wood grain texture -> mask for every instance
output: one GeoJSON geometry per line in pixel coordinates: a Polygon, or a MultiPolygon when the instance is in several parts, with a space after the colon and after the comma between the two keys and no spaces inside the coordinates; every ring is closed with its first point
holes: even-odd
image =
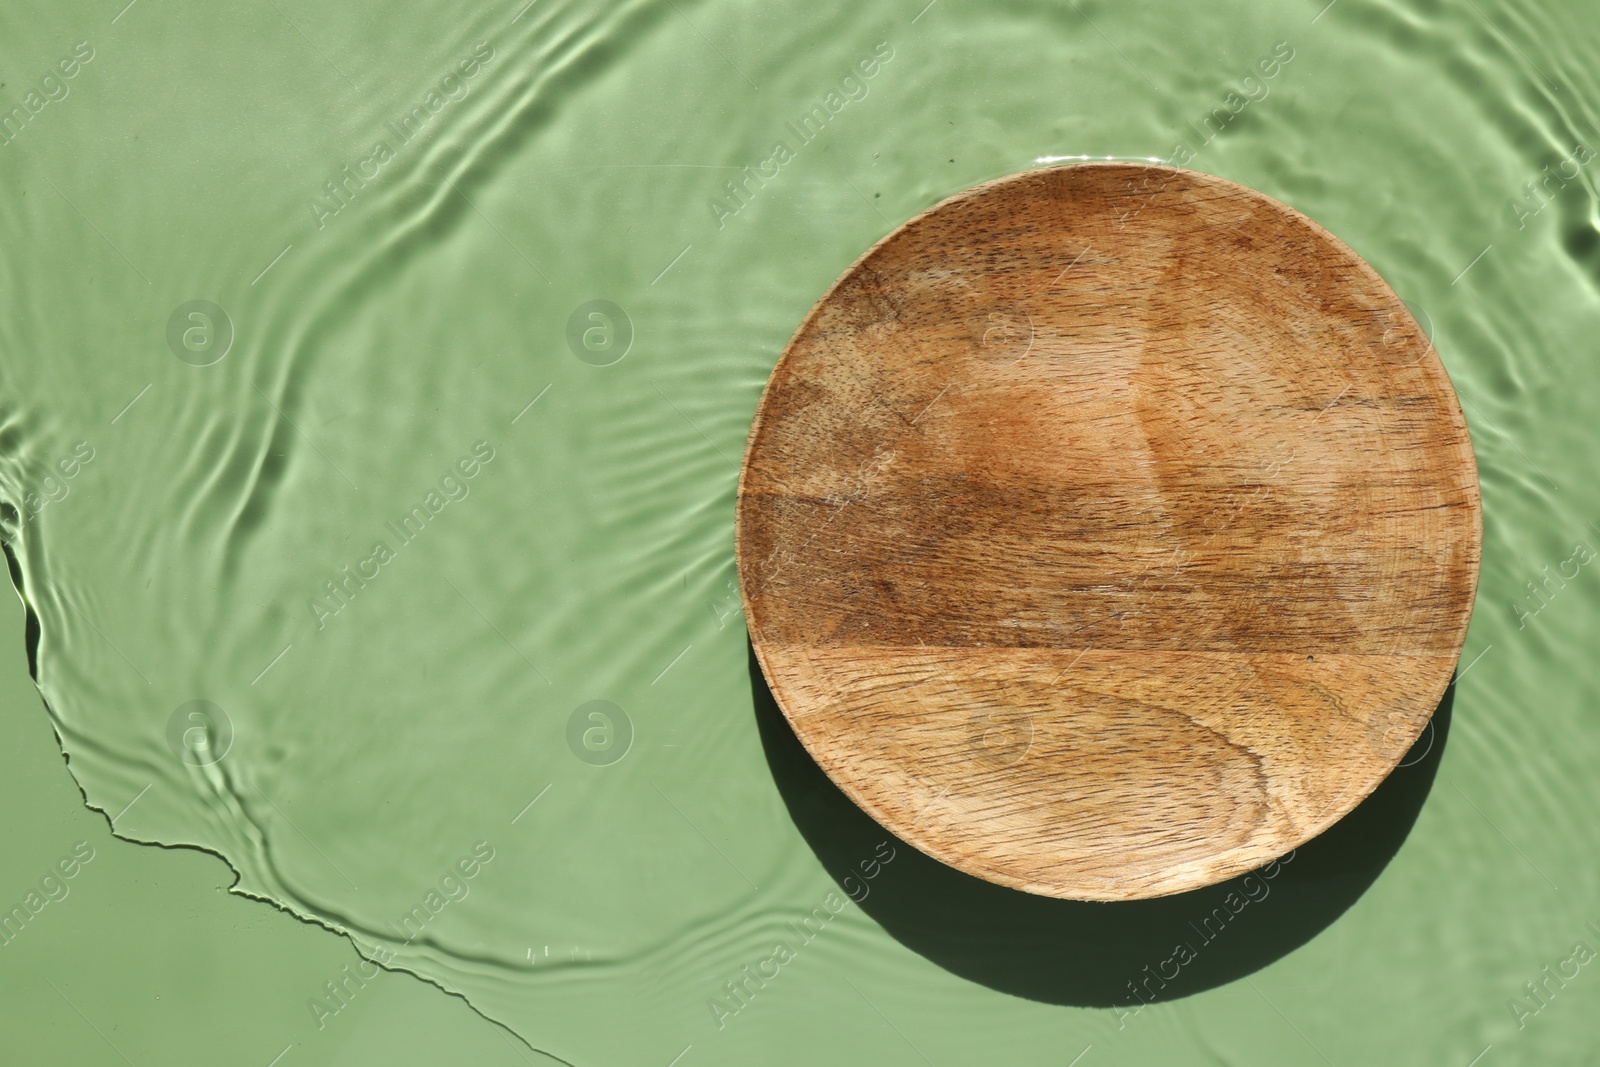
{"type": "Polygon", "coordinates": [[[919,215],[866,252],[811,310],[773,371],[751,431],[738,493],[737,559],[751,642],[780,707],[816,761],[858,805],[903,839],[949,865],[1007,886],[1050,896],[1105,900],[1163,896],[1236,876],[1300,846],[1359,804],[1402,758],[1440,701],[1460,652],[1476,588],[1482,511],[1468,431],[1444,368],[1407,308],[1368,265],[1322,228],[1275,200],[1216,177],[1166,167],[1096,162],[1036,170],[975,187],[919,215]]]}

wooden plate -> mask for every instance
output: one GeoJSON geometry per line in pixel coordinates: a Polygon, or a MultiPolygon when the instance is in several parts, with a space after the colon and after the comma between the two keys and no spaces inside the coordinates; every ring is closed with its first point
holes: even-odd
{"type": "Polygon", "coordinates": [[[905,841],[960,870],[1031,893],[1098,901],[1161,896],[1210,884],[1256,868],[1313,838],[1364,799],[1402,758],[1439,703],[1460,653],[1476,588],[1481,542],[1480,499],[1468,431],[1445,370],[1406,306],[1354,251],[1277,200],[1216,177],[1157,165],[1094,163],[1035,170],[974,187],[914,218],[861,256],[809,312],[772,373],[751,431],[738,493],[737,559],[751,641],[778,703],[807,749],[853,801],[905,841]]]}

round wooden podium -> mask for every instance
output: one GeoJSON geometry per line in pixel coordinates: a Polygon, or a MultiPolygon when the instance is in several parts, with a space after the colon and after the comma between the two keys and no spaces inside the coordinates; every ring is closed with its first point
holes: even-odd
{"type": "Polygon", "coordinates": [[[1346,245],[1286,205],[1232,182],[1172,167],[1091,162],[1029,171],[967,190],[905,223],[852,264],[805,318],[771,375],[751,431],[738,491],[737,557],[750,638],[780,708],[816,761],[855,802],[900,838],[957,869],[1028,892],[1075,899],[1127,900],[1191,890],[1254,869],[1316,836],[1366,797],[1401,759],[1440,702],[1460,653],[1476,589],[1481,539],[1480,501],[1468,429],[1443,366],[1402,300],[1346,245]]]}

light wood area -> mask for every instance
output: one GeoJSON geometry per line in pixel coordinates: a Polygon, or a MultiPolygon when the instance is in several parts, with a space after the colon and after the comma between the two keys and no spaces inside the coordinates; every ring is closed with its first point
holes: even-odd
{"type": "Polygon", "coordinates": [[[1442,697],[1462,647],[1480,567],[1481,507],[1468,429],[1440,359],[1404,304],[1357,254],[1303,215],[1248,188],[1204,174],[1140,163],[1091,163],[1033,170],[973,188],[910,220],[854,263],[805,318],[771,376],[752,426],[738,493],[737,558],[751,642],[779,705],[809,752],[851,798],[896,835],[951,866],[1033,894],[1102,901],[1167,895],[1244,873],[1304,843],[1358,805],[1403,757],[1442,697]]]}

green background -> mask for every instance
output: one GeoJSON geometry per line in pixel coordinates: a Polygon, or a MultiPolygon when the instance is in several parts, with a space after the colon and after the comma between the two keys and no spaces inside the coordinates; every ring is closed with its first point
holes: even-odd
{"type": "Polygon", "coordinates": [[[143,0],[9,5],[1,16],[0,197],[0,523],[38,633],[34,687],[21,609],[8,612],[0,906],[17,904],[79,840],[96,855],[0,954],[0,1054],[25,1063],[538,1063],[537,1048],[571,1063],[1146,1064],[1589,1064],[1600,1041],[1600,968],[1546,980],[1581,944],[1600,949],[1600,731],[1593,705],[1596,539],[1594,337],[1600,309],[1596,15],[1581,3],[883,3],[316,3],[281,0],[235,8],[143,0]],[[1370,261],[1429,328],[1473,430],[1485,508],[1483,580],[1430,790],[1394,860],[1356,845],[1412,818],[1403,804],[1300,856],[1198,965],[1187,993],[1127,1017],[1104,1006],[1126,976],[1166,957],[1136,935],[1208,910],[1190,896],[1147,909],[1047,907],[958,886],[914,912],[940,873],[901,854],[731,1020],[713,1010],[727,981],[768,955],[876,843],[786,751],[751,668],[732,575],[736,467],[761,387],[799,318],[859,252],[910,216],[976,181],[1085,156],[1170,160],[1247,184],[1306,212],[1370,261]],[[196,699],[220,710],[229,738],[220,760],[185,763],[170,731],[196,699]],[[393,962],[320,1029],[308,1002],[361,952],[393,962]],[[494,854],[463,886],[451,872],[479,843],[494,854]],[[1066,988],[1035,1000],[1002,991],[1055,975],[1066,988]],[[409,942],[395,928],[420,905],[428,918],[409,942]]]}

